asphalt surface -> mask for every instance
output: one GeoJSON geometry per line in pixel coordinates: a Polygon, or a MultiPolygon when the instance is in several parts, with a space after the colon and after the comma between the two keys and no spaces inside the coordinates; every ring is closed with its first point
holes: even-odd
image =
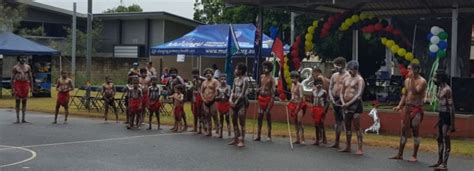
{"type": "MultiPolygon", "coordinates": [[[[33,124],[13,124],[15,117],[14,111],[0,109],[0,170],[48,170],[160,170],[352,170],[432,170],[427,166],[436,160],[436,154],[430,153],[419,153],[419,162],[397,161],[386,159],[395,153],[396,149],[374,148],[366,147],[364,156],[338,152],[334,149],[307,145],[296,145],[294,150],[290,150],[288,140],[283,138],[274,138],[274,142],[250,142],[251,135],[247,135],[247,145],[244,149],[226,145],[230,139],[209,138],[191,133],[174,134],[165,129],[160,131],[156,130],[126,130],[123,124],[112,123],[104,124],[102,120],[94,119],[71,117],[68,124],[51,124],[54,115],[29,112],[26,118],[33,124]]],[[[474,171],[474,159],[454,156],[450,158],[449,165],[450,170],[461,170],[474,171]]],[[[407,150],[404,158],[408,158],[412,150],[407,150]]]]}

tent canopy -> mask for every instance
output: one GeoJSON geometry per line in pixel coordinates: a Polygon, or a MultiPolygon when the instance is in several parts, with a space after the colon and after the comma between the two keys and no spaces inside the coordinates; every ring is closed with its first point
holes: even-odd
{"type": "Polygon", "coordinates": [[[43,45],[37,43],[22,37],[14,34],[10,32],[2,32],[4,33],[0,33],[0,54],[5,55],[60,55],[59,51],[43,45]]]}
{"type": "MultiPolygon", "coordinates": [[[[227,52],[227,46],[230,24],[216,24],[214,25],[200,25],[194,30],[180,38],[164,44],[152,47],[150,50],[152,55],[158,55],[162,56],[179,54],[200,56],[213,57],[225,57],[227,52]]],[[[256,27],[252,24],[232,24],[240,50],[235,56],[238,57],[252,57],[255,55],[254,44],[256,27]]],[[[270,56],[273,40],[269,37],[263,34],[262,49],[262,56],[270,56]]]]}

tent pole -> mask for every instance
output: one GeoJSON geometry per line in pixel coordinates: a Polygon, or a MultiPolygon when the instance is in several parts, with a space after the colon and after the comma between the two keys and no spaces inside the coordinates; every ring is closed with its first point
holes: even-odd
{"type": "Polygon", "coordinates": [[[451,56],[450,71],[451,78],[460,76],[457,71],[457,54],[458,26],[458,12],[459,14],[458,4],[455,2],[454,2],[452,10],[452,19],[451,24],[452,22],[452,26],[451,33],[452,31],[451,40],[451,56]]]}
{"type": "Polygon", "coordinates": [[[77,25],[76,18],[76,2],[74,2],[73,5],[73,15],[72,32],[72,47],[71,56],[72,60],[71,67],[71,72],[72,82],[75,87],[76,73],[75,74],[76,68],[76,23],[77,25]]]}

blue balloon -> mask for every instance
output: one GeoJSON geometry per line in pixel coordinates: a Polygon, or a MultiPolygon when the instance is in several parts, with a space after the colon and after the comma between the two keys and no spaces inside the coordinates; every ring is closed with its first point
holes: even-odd
{"type": "Polygon", "coordinates": [[[431,33],[430,32],[427,36],[427,40],[430,41],[432,36],[434,35],[431,33]]]}
{"type": "Polygon", "coordinates": [[[429,57],[432,58],[436,58],[437,53],[429,52],[429,57]]]}
{"type": "Polygon", "coordinates": [[[441,49],[446,49],[448,45],[446,41],[441,41],[438,43],[438,47],[441,49]]]}

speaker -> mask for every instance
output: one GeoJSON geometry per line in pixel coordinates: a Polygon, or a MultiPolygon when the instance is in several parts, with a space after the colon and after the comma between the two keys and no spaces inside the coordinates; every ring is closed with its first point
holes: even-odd
{"type": "Polygon", "coordinates": [[[466,114],[470,114],[474,115],[474,78],[469,78],[453,77],[452,80],[452,88],[454,104],[456,113],[466,114]]]}

